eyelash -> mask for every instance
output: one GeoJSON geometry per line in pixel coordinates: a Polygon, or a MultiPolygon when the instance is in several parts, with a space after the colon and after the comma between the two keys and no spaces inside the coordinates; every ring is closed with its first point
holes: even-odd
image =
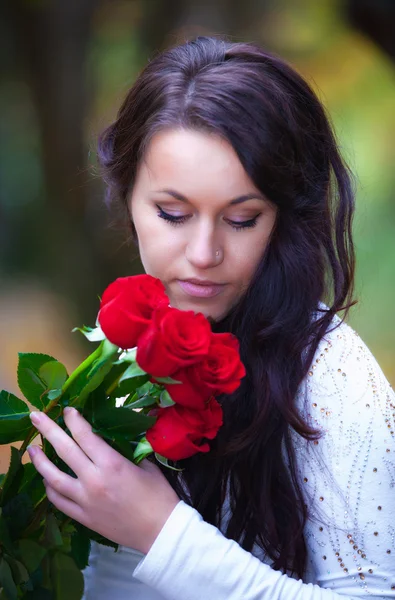
{"type": "MultiPolygon", "coordinates": [[[[190,217],[186,216],[176,217],[167,213],[160,207],[156,205],[158,209],[158,216],[168,222],[172,225],[175,226],[183,224],[190,217]]],[[[232,221],[228,221],[231,225],[234,230],[239,231],[245,229],[252,228],[256,226],[259,215],[258,215],[252,219],[242,222],[237,223],[232,221]]]]}

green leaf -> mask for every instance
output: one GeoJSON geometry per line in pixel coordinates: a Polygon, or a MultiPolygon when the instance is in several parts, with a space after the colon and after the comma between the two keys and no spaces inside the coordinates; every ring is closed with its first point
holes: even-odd
{"type": "Polygon", "coordinates": [[[76,408],[83,407],[88,396],[99,387],[112,368],[115,360],[117,356],[118,348],[106,340],[104,340],[101,356],[84,372],[84,378],[81,382],[82,384],[76,394],[78,400],[74,400],[73,404],[76,408]]]}
{"type": "Polygon", "coordinates": [[[155,381],[156,381],[161,384],[181,384],[182,382],[175,380],[170,377],[155,377],[155,381]]]}
{"type": "MultiPolygon", "coordinates": [[[[31,600],[33,598],[36,600],[41,600],[48,597],[46,596],[42,596],[43,586],[45,586],[44,581],[44,563],[42,562],[38,568],[34,572],[30,574],[30,578],[28,582],[24,584],[21,584],[21,588],[24,593],[23,600],[27,599],[31,600]]],[[[45,561],[45,558],[42,560],[45,561]]]]}
{"type": "Polygon", "coordinates": [[[157,406],[156,398],[152,396],[148,395],[146,395],[142,397],[134,401],[135,402],[128,403],[128,398],[123,405],[123,407],[130,409],[140,408],[150,406],[157,406]]]}
{"type": "Polygon", "coordinates": [[[107,374],[103,380],[103,386],[106,391],[106,395],[111,395],[116,389],[118,385],[120,378],[124,372],[127,368],[127,365],[123,363],[119,365],[117,361],[113,363],[111,371],[107,374]]]}
{"type": "Polygon", "coordinates": [[[126,370],[119,380],[121,382],[127,379],[129,379],[146,375],[146,372],[141,369],[137,364],[138,363],[132,363],[126,370]]]}
{"type": "Polygon", "coordinates": [[[60,390],[66,381],[68,377],[67,371],[64,365],[59,362],[55,360],[56,361],[49,361],[45,363],[41,366],[39,370],[39,374],[40,378],[44,380],[47,385],[47,389],[52,390],[60,390]]]}
{"type": "Polygon", "coordinates": [[[71,554],[78,568],[81,570],[85,569],[88,566],[91,547],[91,542],[88,536],[80,531],[76,531],[71,538],[71,554]]]}
{"type": "Polygon", "coordinates": [[[36,571],[36,570],[40,565],[48,550],[36,542],[30,539],[22,539],[17,542],[17,557],[24,565],[30,574],[36,571]]]}
{"type": "Polygon", "coordinates": [[[138,444],[134,452],[134,454],[133,458],[135,463],[138,464],[145,458],[153,453],[153,449],[151,445],[145,437],[143,437],[138,444]]]}
{"type": "Polygon", "coordinates": [[[23,596],[23,600],[55,600],[55,596],[54,596],[52,591],[47,588],[41,586],[39,587],[35,587],[33,591],[29,591],[23,596]]]}
{"type": "Polygon", "coordinates": [[[112,547],[116,552],[120,546],[114,542],[102,536],[98,533],[86,527],[79,523],[76,523],[77,530],[82,534],[89,538],[91,540],[108,547],[112,547]]]}
{"type": "Polygon", "coordinates": [[[101,345],[101,359],[104,360],[109,359],[113,359],[114,355],[119,356],[119,348],[115,345],[105,338],[102,342],[101,345]]]}
{"type": "Polygon", "coordinates": [[[78,331],[82,333],[89,341],[94,342],[101,341],[105,339],[106,337],[100,326],[93,328],[84,325],[82,328],[76,327],[71,331],[73,332],[78,331]]]}
{"type": "Polygon", "coordinates": [[[119,358],[118,363],[124,363],[122,362],[131,363],[135,363],[136,359],[137,351],[137,347],[136,347],[129,350],[122,352],[119,358]]]}
{"type": "Polygon", "coordinates": [[[19,452],[16,448],[12,446],[11,449],[11,454],[10,465],[3,483],[1,495],[0,500],[0,505],[3,506],[7,503],[9,497],[11,497],[16,494],[20,483],[23,476],[23,468],[19,452]]]}
{"type": "Polygon", "coordinates": [[[5,556],[6,559],[11,569],[12,574],[14,581],[16,585],[20,585],[21,583],[25,583],[30,579],[29,574],[27,570],[23,564],[19,561],[10,556],[5,556]]]}
{"type": "Polygon", "coordinates": [[[45,525],[44,536],[45,546],[51,549],[56,548],[63,546],[63,540],[62,535],[60,531],[59,524],[57,519],[53,513],[48,513],[46,517],[46,521],[45,525]]]}
{"type": "Polygon", "coordinates": [[[18,493],[14,492],[11,496],[7,503],[3,506],[3,516],[7,523],[11,538],[18,538],[26,527],[31,523],[34,515],[34,509],[32,501],[29,495],[25,493],[18,493]]]}
{"type": "Polygon", "coordinates": [[[9,552],[13,552],[13,546],[10,535],[7,523],[2,514],[0,516],[0,542],[3,547],[9,552]]]}
{"type": "Polygon", "coordinates": [[[8,562],[4,557],[0,557],[0,587],[2,587],[5,594],[6,600],[17,600],[18,596],[18,593],[15,580],[10,566],[8,562]]]}
{"type": "Polygon", "coordinates": [[[155,391],[155,386],[151,381],[147,381],[145,384],[137,388],[136,391],[138,395],[139,398],[144,395],[148,394],[150,395],[154,395],[155,391]]]}
{"type": "Polygon", "coordinates": [[[181,472],[184,470],[169,465],[168,460],[166,457],[164,457],[157,453],[155,453],[155,457],[158,461],[159,463],[168,468],[172,470],[181,472]]]}
{"type": "Polygon", "coordinates": [[[77,566],[73,558],[60,552],[56,552],[51,559],[51,580],[55,594],[56,600],[79,600],[82,598],[84,590],[84,579],[83,575],[77,566]]]}
{"type": "Polygon", "coordinates": [[[93,413],[93,425],[98,428],[105,430],[108,434],[116,433],[124,435],[126,439],[131,440],[144,433],[155,423],[156,418],[147,416],[139,412],[122,407],[115,408],[109,407],[107,408],[100,408],[93,413]]]}
{"type": "Polygon", "coordinates": [[[18,595],[17,588],[14,581],[10,567],[6,560],[2,556],[0,559],[0,584],[3,588],[5,593],[8,600],[17,600],[18,595]]]}
{"type": "Polygon", "coordinates": [[[62,409],[60,405],[55,405],[46,413],[48,417],[54,421],[58,421],[57,420],[60,416],[62,419],[62,409]]]}
{"type": "Polygon", "coordinates": [[[175,403],[171,398],[167,390],[163,390],[161,393],[160,398],[160,407],[164,408],[169,407],[175,404],[175,403]]]}
{"type": "Polygon", "coordinates": [[[127,379],[118,384],[117,386],[109,395],[110,398],[124,398],[128,396],[132,397],[135,394],[137,387],[142,386],[146,381],[146,376],[139,377],[135,377],[131,379],[127,379]]]}
{"type": "Polygon", "coordinates": [[[128,363],[116,361],[113,365],[110,371],[103,381],[103,385],[107,395],[111,398],[117,398],[124,397],[135,392],[136,388],[143,385],[148,380],[148,375],[144,374],[144,376],[136,377],[124,380],[120,382],[121,377],[128,367],[128,363]]]}
{"type": "Polygon", "coordinates": [[[4,390],[0,391],[0,444],[6,444],[18,441],[24,440],[32,426],[29,416],[30,412],[29,408],[27,404],[12,394],[4,390]]]}
{"type": "Polygon", "coordinates": [[[40,587],[28,592],[23,596],[23,600],[55,600],[55,598],[52,592],[48,589],[41,586],[40,587]]]}
{"type": "Polygon", "coordinates": [[[48,386],[46,382],[40,375],[40,368],[46,363],[50,361],[58,362],[54,358],[46,354],[24,353],[19,353],[18,372],[18,384],[21,391],[28,401],[40,410],[44,409],[49,399],[44,395],[48,390],[48,386]]]}
{"type": "Polygon", "coordinates": [[[97,411],[102,408],[110,407],[115,408],[115,404],[114,401],[108,401],[103,384],[90,393],[84,406],[81,412],[84,417],[94,426],[94,416],[97,411]]]}
{"type": "Polygon", "coordinates": [[[127,440],[127,436],[121,435],[113,432],[109,433],[104,430],[94,428],[93,431],[105,439],[106,439],[108,444],[117,451],[123,456],[132,462],[134,458],[134,449],[138,442],[131,442],[127,440]]]}
{"type": "Polygon", "coordinates": [[[25,463],[23,466],[23,476],[17,493],[27,493],[31,499],[34,506],[35,506],[46,496],[46,492],[45,487],[42,481],[42,476],[36,469],[32,463],[25,463]]]}

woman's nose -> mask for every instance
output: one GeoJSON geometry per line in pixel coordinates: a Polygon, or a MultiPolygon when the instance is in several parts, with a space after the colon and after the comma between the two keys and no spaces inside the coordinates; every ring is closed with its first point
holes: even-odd
{"type": "Polygon", "coordinates": [[[220,247],[221,245],[212,232],[202,230],[191,233],[191,237],[188,241],[186,248],[186,258],[196,269],[204,269],[211,268],[218,265],[222,260],[223,253],[220,247]]]}

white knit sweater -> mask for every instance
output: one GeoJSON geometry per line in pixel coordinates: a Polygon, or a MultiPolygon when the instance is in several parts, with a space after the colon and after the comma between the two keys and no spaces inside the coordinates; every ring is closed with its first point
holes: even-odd
{"type": "Polygon", "coordinates": [[[307,421],[324,433],[318,442],[308,442],[294,434],[299,474],[310,516],[305,528],[305,536],[308,552],[307,570],[303,580],[297,580],[272,569],[268,560],[256,549],[252,554],[245,551],[236,543],[225,538],[218,529],[204,522],[198,512],[180,500],[146,557],[129,548],[122,547],[116,552],[103,546],[93,545],[89,567],[84,571],[86,585],[85,600],[339,600],[345,598],[395,598],[395,394],[373,356],[357,334],[344,322],[321,341],[308,374],[300,388],[298,396],[299,407],[307,421]]]}

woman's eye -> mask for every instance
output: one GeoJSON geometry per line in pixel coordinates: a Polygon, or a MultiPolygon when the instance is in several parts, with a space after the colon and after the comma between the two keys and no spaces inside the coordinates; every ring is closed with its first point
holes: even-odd
{"type": "MultiPolygon", "coordinates": [[[[175,216],[170,214],[166,212],[158,205],[156,205],[158,212],[158,216],[171,224],[176,226],[185,222],[192,215],[185,215],[175,216]]],[[[259,214],[251,219],[244,221],[238,221],[226,220],[227,223],[231,225],[234,230],[239,231],[243,229],[252,228],[256,226],[259,214]]]]}
{"type": "Polygon", "coordinates": [[[183,223],[188,219],[189,215],[175,216],[165,212],[160,206],[156,205],[157,208],[159,212],[158,211],[158,216],[163,219],[167,221],[173,225],[177,225],[183,223]]]}
{"type": "Polygon", "coordinates": [[[259,214],[253,218],[246,221],[234,221],[230,220],[226,221],[230,224],[231,224],[232,228],[236,230],[240,230],[248,228],[252,228],[256,226],[258,217],[259,217],[259,214]]]}

